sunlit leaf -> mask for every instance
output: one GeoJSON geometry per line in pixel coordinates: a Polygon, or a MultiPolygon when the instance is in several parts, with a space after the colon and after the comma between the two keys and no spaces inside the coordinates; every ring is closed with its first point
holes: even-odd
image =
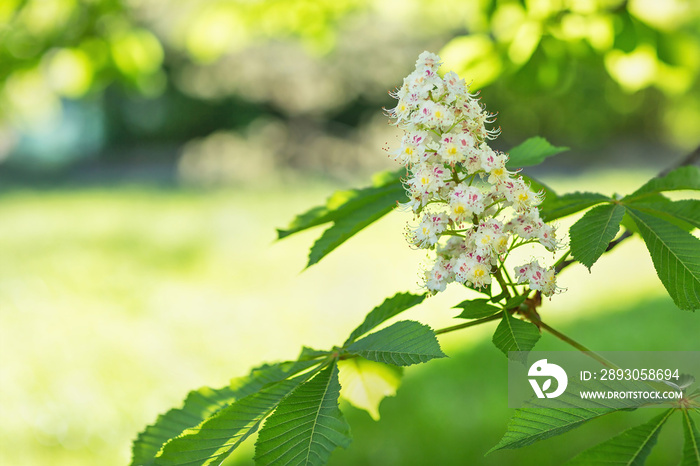
{"type": "Polygon", "coordinates": [[[179,435],[188,428],[195,426],[222,408],[227,406],[236,399],[235,392],[228,387],[220,389],[213,389],[205,387],[190,392],[185,400],[182,408],[172,409],[166,413],[159,416],[156,422],[145,429],[132,444],[132,459],[131,466],[145,466],[153,464],[156,455],[164,444],[169,440],[179,435]]]}
{"type": "Polygon", "coordinates": [[[657,441],[660,430],[668,418],[676,409],[669,409],[664,413],[641,425],[630,429],[612,438],[585,451],[566,464],[571,465],[584,465],[599,464],[627,466],[636,465],[643,465],[657,441]]]}
{"type": "Polygon", "coordinates": [[[545,139],[541,137],[533,137],[528,139],[519,145],[513,148],[508,152],[509,158],[506,167],[509,169],[516,169],[522,167],[533,166],[539,164],[549,157],[568,150],[568,147],[557,147],[552,145],[545,139]]]}
{"type": "MultiPolygon", "coordinates": [[[[507,357],[511,357],[508,352],[526,352],[531,350],[535,345],[541,336],[539,330],[534,324],[515,318],[508,312],[504,312],[503,317],[494,334],[492,340],[494,345],[504,353],[507,357]]],[[[526,353],[518,353],[517,357],[524,364],[525,362],[526,353]]]]}
{"type": "MultiPolygon", "coordinates": [[[[308,360],[303,360],[262,366],[252,370],[250,375],[233,379],[228,387],[213,389],[206,387],[190,392],[186,399],[182,408],[172,409],[163,415],[159,416],[155,423],[144,430],[133,443],[132,450],[132,466],[153,464],[155,457],[165,443],[183,433],[186,429],[194,427],[234,401],[245,397],[260,390],[264,385],[282,380],[310,367],[319,362],[308,360]]],[[[300,359],[311,354],[312,350],[305,348],[302,352],[300,359]]]]}
{"type": "Polygon", "coordinates": [[[434,332],[429,326],[413,321],[400,321],[388,327],[371,334],[355,342],[347,348],[348,352],[359,355],[370,360],[400,366],[404,366],[426,362],[432,359],[446,357],[440,347],[434,332]]]}
{"type": "Polygon", "coordinates": [[[700,308],[700,240],[677,226],[647,213],[628,207],[627,211],[637,226],[651,256],[654,266],[661,281],[676,305],[682,310],[694,310],[700,308]]]}
{"type": "Polygon", "coordinates": [[[394,297],[388,298],[381,304],[373,309],[365,318],[362,324],[352,331],[345,344],[345,346],[387,320],[408,309],[423,302],[426,296],[425,294],[421,295],[416,295],[409,293],[397,293],[394,297]]]}
{"type": "Polygon", "coordinates": [[[620,224],[626,209],[620,204],[608,204],[595,207],[589,211],[570,228],[570,246],[573,257],[590,269],[605,251],[607,247],[619,231],[620,224]]]}
{"type": "Polygon", "coordinates": [[[367,411],[374,420],[379,420],[379,405],[385,397],[394,396],[400,384],[403,373],[403,368],[368,360],[360,357],[339,361],[338,365],[340,370],[340,380],[342,387],[341,396],[356,407],[367,411]]]}
{"type": "Polygon", "coordinates": [[[178,437],[171,440],[165,445],[156,458],[154,464],[160,466],[205,466],[220,463],[247,438],[257,430],[264,419],[272,413],[284,399],[303,383],[307,381],[317,371],[310,371],[294,378],[266,385],[264,388],[237,401],[223,409],[197,426],[186,430],[178,437]]]}
{"type": "Polygon", "coordinates": [[[257,465],[322,465],[326,464],[333,450],[339,446],[345,448],[351,443],[350,428],[338,407],[338,399],[341,387],[338,378],[338,369],[336,364],[331,364],[308,382],[300,386],[280,404],[274,414],[269,417],[260,433],[256,444],[255,461],[257,465]]]}

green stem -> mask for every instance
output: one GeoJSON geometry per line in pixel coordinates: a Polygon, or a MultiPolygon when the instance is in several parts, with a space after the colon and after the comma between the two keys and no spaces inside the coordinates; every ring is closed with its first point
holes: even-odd
{"type": "Polygon", "coordinates": [[[541,328],[577,349],[607,367],[615,369],[620,367],[585,346],[545,323],[536,315],[530,312],[526,317],[541,328]]]}
{"type": "Polygon", "coordinates": [[[484,207],[484,211],[488,210],[490,208],[495,205],[500,203],[501,202],[505,200],[505,198],[502,198],[495,201],[488,205],[489,206],[484,207]]]}
{"type": "Polygon", "coordinates": [[[503,292],[505,293],[508,299],[511,297],[510,290],[509,292],[508,286],[503,278],[501,273],[501,269],[498,269],[494,275],[493,275],[496,279],[501,287],[503,292]]]}
{"type": "Polygon", "coordinates": [[[454,230],[446,230],[439,234],[442,236],[443,235],[455,236],[466,237],[466,235],[461,234],[458,232],[454,230]]]}
{"type": "Polygon", "coordinates": [[[493,315],[461,324],[441,329],[435,331],[435,334],[438,335],[478,325],[492,321],[497,320],[503,317],[503,311],[500,312],[493,315]]]}
{"type": "Polygon", "coordinates": [[[552,267],[556,270],[554,271],[559,271],[562,265],[566,260],[569,255],[571,254],[571,250],[569,248],[555,263],[552,267]]]}

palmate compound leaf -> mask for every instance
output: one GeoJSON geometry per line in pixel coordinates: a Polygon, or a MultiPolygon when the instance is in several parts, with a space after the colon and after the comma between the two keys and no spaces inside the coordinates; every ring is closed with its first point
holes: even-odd
{"type": "Polygon", "coordinates": [[[568,147],[557,147],[552,145],[545,139],[541,137],[533,137],[528,139],[519,145],[513,148],[509,152],[509,158],[506,167],[510,169],[514,169],[537,165],[544,161],[548,157],[555,155],[568,150],[568,147]]]}
{"type": "Polygon", "coordinates": [[[338,407],[340,388],[337,365],[333,362],[308,382],[298,387],[292,394],[279,404],[278,408],[267,420],[259,435],[256,445],[255,461],[257,465],[325,465],[333,450],[339,446],[345,448],[351,443],[350,428],[338,407]]]}
{"type": "Polygon", "coordinates": [[[429,326],[413,321],[399,321],[392,325],[369,335],[351,344],[346,350],[351,354],[358,355],[373,361],[399,366],[406,366],[426,362],[432,359],[446,357],[440,347],[434,332],[429,326]]]}
{"type": "Polygon", "coordinates": [[[409,293],[398,293],[390,298],[388,298],[381,304],[373,309],[366,317],[362,324],[352,331],[344,345],[347,345],[374,328],[387,320],[408,309],[423,302],[426,297],[425,293],[421,295],[416,295],[409,293]]]}
{"type": "Polygon", "coordinates": [[[299,361],[285,362],[270,365],[266,364],[252,370],[248,376],[233,379],[228,387],[213,389],[205,387],[189,393],[182,408],[175,408],[160,416],[153,425],[148,426],[138,437],[132,445],[132,459],[131,466],[145,466],[154,464],[155,457],[165,443],[171,439],[176,437],[189,428],[194,427],[220,410],[235,401],[261,389],[264,385],[282,380],[317,363],[308,358],[321,353],[304,347],[299,361]]]}
{"type": "Polygon", "coordinates": [[[565,464],[573,466],[582,466],[594,464],[629,466],[640,466],[644,465],[649,454],[657,441],[659,433],[665,422],[676,409],[669,409],[662,414],[641,425],[632,428],[612,438],[585,451],[565,464]]]}
{"type": "Polygon", "coordinates": [[[653,215],[628,206],[626,210],[635,223],[648,249],[660,280],[677,306],[684,310],[694,310],[700,308],[700,240],[677,226],[653,215]]]}
{"type": "Polygon", "coordinates": [[[158,454],[153,464],[159,466],[197,466],[218,465],[249,436],[255,432],[266,417],[270,415],[287,396],[317,373],[321,367],[317,367],[290,379],[286,379],[265,385],[263,388],[236,401],[194,427],[186,429],[181,435],[167,442],[158,454]]]}
{"type": "Polygon", "coordinates": [[[340,396],[356,407],[367,411],[374,420],[379,420],[379,405],[385,397],[394,396],[400,384],[404,368],[368,360],[360,357],[338,361],[340,372],[339,377],[342,388],[340,396]]]}
{"type": "Polygon", "coordinates": [[[700,466],[700,433],[697,428],[687,409],[683,409],[682,412],[683,416],[684,444],[682,456],[681,466],[700,466]]]}
{"type": "Polygon", "coordinates": [[[510,312],[504,312],[503,317],[494,334],[492,340],[495,346],[503,352],[508,357],[516,357],[521,363],[525,364],[526,353],[521,353],[530,351],[535,345],[541,336],[538,328],[533,324],[513,317],[510,312]],[[514,354],[509,355],[509,352],[521,352],[514,356],[514,354]]]}
{"type": "Polygon", "coordinates": [[[605,251],[607,247],[616,235],[625,212],[625,208],[618,204],[608,204],[595,207],[589,211],[570,228],[570,246],[573,257],[590,269],[605,251]]]}
{"type": "Polygon", "coordinates": [[[578,396],[579,391],[645,391],[649,389],[648,385],[638,381],[612,382],[597,381],[587,382],[585,386],[573,380],[569,380],[569,386],[565,392],[557,398],[545,399],[536,399],[526,402],[523,408],[516,409],[515,413],[509,421],[506,432],[498,444],[491,449],[488,453],[503,449],[512,449],[521,448],[541,440],[556,436],[573,429],[590,420],[616,411],[634,409],[644,404],[648,404],[648,400],[627,398],[623,399],[583,399],[578,396]]]}

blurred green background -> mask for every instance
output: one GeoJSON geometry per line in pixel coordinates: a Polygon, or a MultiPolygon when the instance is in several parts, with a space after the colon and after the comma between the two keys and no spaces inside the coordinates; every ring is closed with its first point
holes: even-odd
{"type": "MultiPolygon", "coordinates": [[[[261,361],[293,358],[302,344],[325,349],[343,340],[368,310],[396,291],[418,291],[416,272],[423,256],[408,249],[400,234],[407,216],[395,212],[304,273],[305,255],[318,230],[273,243],[275,230],[337,188],[361,184],[369,173],[394,166],[381,148],[396,147],[398,133],[380,112],[393,104],[386,92],[401,84],[421,50],[436,51],[477,90],[504,130],[494,146],[504,150],[537,133],[573,149],[532,172],[556,188],[628,192],[700,143],[700,5],[692,0],[571,1],[420,0],[386,1],[3,0],[0,4],[0,305],[0,464],[113,465],[128,464],[131,439],[160,413],[179,403],[190,388],[222,385],[261,361]]],[[[654,414],[650,411],[596,421],[584,429],[521,451],[482,455],[502,434],[506,425],[505,360],[489,342],[491,327],[447,335],[441,340],[450,359],[410,369],[398,396],[383,402],[379,424],[348,406],[356,443],[331,457],[334,464],[555,464],[595,442],[654,414]]],[[[572,268],[560,280],[570,290],[546,303],[543,318],[598,350],[696,350],[700,324],[695,316],[678,311],[666,297],[640,240],[626,242],[588,272],[572,268]]],[[[408,313],[437,327],[452,324],[452,306],[466,298],[455,288],[408,313]]],[[[678,435],[669,429],[649,463],[662,464],[677,457],[678,435]]],[[[252,443],[230,462],[250,462],[252,443]]],[[[540,348],[565,348],[544,336],[540,348]]]]}

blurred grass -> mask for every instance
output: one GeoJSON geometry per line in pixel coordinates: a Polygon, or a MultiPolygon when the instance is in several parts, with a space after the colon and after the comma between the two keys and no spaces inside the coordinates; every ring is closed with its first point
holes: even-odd
{"type": "MultiPolygon", "coordinates": [[[[324,349],[340,342],[368,310],[396,291],[418,291],[416,271],[423,254],[409,251],[400,234],[407,217],[397,212],[360,234],[320,263],[300,274],[309,245],[320,233],[316,229],[274,244],[274,228],[283,226],[296,214],[320,202],[334,189],[327,184],[318,183],[207,192],[126,187],[118,189],[71,189],[51,191],[15,191],[0,193],[0,402],[2,413],[0,463],[16,465],[127,465],[131,439],[160,413],[180,403],[188,390],[202,385],[221,386],[261,361],[294,358],[302,344],[324,349]]],[[[441,342],[452,358],[409,370],[404,388],[382,406],[383,421],[375,424],[364,414],[349,409],[356,442],[349,451],[333,454],[335,464],[507,464],[539,450],[537,445],[520,453],[495,454],[482,461],[481,454],[502,435],[508,413],[505,407],[505,359],[486,343],[491,327],[447,336],[441,342]]],[[[595,349],[695,349],[699,327],[691,315],[675,310],[668,300],[657,298],[664,293],[640,241],[628,241],[589,272],[573,268],[561,281],[571,289],[545,305],[544,316],[552,325],[570,329],[574,335],[595,349]],[[627,314],[633,314],[632,327],[619,339],[616,332],[627,324],[627,314]]],[[[604,192],[632,190],[649,173],[613,173],[606,177],[591,175],[581,178],[544,178],[556,189],[573,190],[592,182],[604,192]]],[[[406,314],[438,327],[451,324],[450,307],[465,298],[459,289],[452,289],[406,314]]],[[[571,435],[571,452],[597,435],[598,428],[571,435]]],[[[596,423],[618,430],[628,421],[596,423]]],[[[544,451],[540,464],[555,464],[554,458],[544,451]]],[[[546,337],[539,348],[554,344],[546,337]]]]}

